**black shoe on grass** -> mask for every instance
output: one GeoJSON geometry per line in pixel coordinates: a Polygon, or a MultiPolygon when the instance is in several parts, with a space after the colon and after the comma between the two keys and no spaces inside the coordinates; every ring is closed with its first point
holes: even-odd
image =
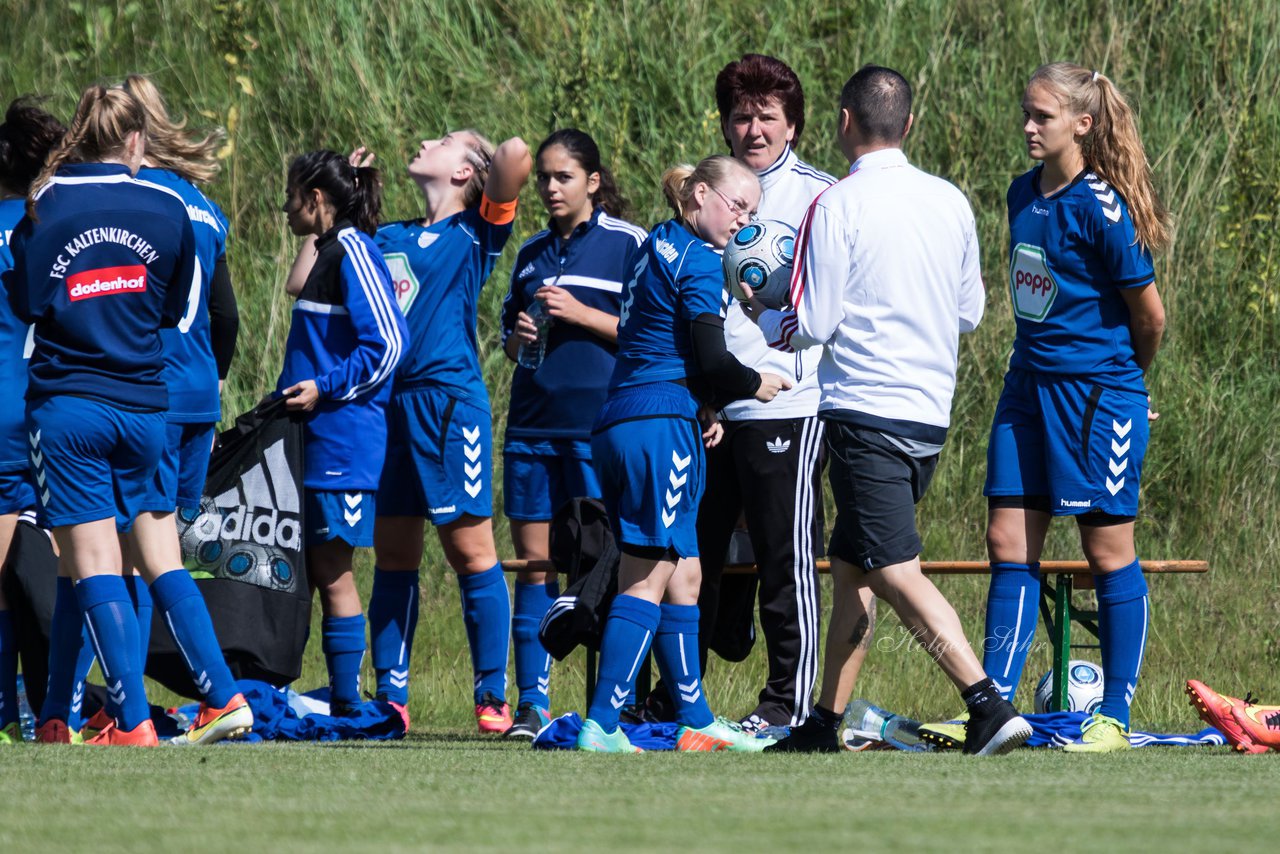
{"type": "Polygon", "coordinates": [[[976,708],[970,707],[970,718],[967,724],[963,750],[965,755],[998,755],[1006,753],[1022,745],[1032,734],[1032,727],[1007,700],[997,699],[976,708]]]}
{"type": "Polygon", "coordinates": [[[792,729],[790,735],[765,748],[765,752],[786,752],[823,753],[838,752],[841,748],[836,730],[811,716],[806,722],[792,729]]]}

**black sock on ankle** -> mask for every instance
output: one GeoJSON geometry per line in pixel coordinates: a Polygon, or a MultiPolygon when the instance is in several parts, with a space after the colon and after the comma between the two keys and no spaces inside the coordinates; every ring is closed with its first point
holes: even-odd
{"type": "Polygon", "coordinates": [[[843,719],[843,715],[839,713],[826,709],[819,705],[815,705],[810,715],[810,719],[828,729],[835,730],[839,725],[843,719]]]}
{"type": "Polygon", "coordinates": [[[987,713],[993,706],[996,701],[1002,699],[992,679],[988,677],[964,689],[961,693],[961,697],[969,711],[971,715],[987,713]]]}

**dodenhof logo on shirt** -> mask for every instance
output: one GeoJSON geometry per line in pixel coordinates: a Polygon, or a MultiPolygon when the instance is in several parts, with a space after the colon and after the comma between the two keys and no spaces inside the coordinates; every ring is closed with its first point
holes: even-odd
{"type": "Polygon", "coordinates": [[[106,295],[128,293],[141,293],[147,290],[147,271],[145,265],[132,265],[93,269],[73,274],[66,279],[69,299],[75,301],[106,295]]]}
{"type": "Polygon", "coordinates": [[[420,285],[413,273],[407,257],[404,253],[389,253],[384,256],[390,274],[397,301],[402,314],[406,314],[419,292],[420,285]]]}
{"type": "Polygon", "coordinates": [[[1047,264],[1044,251],[1041,247],[1019,243],[1013,250],[1010,271],[1010,286],[1014,312],[1018,317],[1035,322],[1043,321],[1051,309],[1058,292],[1058,286],[1047,264]]]}

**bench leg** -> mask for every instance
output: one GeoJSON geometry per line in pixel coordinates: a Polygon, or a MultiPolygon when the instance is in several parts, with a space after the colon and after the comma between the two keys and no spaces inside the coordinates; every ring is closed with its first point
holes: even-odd
{"type": "Polygon", "coordinates": [[[1055,620],[1050,633],[1053,647],[1051,711],[1059,711],[1069,708],[1068,690],[1069,686],[1067,678],[1071,653],[1071,634],[1072,612],[1071,599],[1073,587],[1073,577],[1069,575],[1060,575],[1054,590],[1055,620]]]}

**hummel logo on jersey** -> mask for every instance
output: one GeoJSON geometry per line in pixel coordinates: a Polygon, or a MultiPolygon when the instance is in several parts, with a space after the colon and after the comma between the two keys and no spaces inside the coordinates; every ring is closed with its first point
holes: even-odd
{"type": "Polygon", "coordinates": [[[1042,207],[1033,202],[1031,208],[1033,214],[1044,216],[1048,216],[1050,212],[1048,208],[1042,207]]]}
{"type": "Polygon", "coordinates": [[[66,281],[69,299],[73,302],[105,295],[125,293],[141,293],[147,290],[147,271],[145,265],[133,265],[94,269],[81,272],[68,277],[66,281]]]}
{"type": "Polygon", "coordinates": [[[655,251],[669,263],[674,263],[679,254],[677,249],[671,242],[660,239],[655,242],[655,251]]]}
{"type": "Polygon", "coordinates": [[[526,278],[534,273],[535,269],[535,264],[529,263],[520,271],[517,277],[521,279],[526,278]]]}
{"type": "Polygon", "coordinates": [[[770,453],[777,454],[786,453],[789,449],[791,445],[791,440],[782,440],[781,437],[776,437],[775,440],[766,440],[766,447],[770,453]]]}
{"type": "MultiPolygon", "coordinates": [[[[283,549],[298,550],[301,545],[300,498],[285,455],[284,442],[281,438],[263,452],[264,461],[241,475],[239,487],[225,492],[213,499],[216,507],[227,512],[222,516],[220,533],[223,539],[249,541],[264,545],[275,545],[283,549]]],[[[199,530],[198,535],[202,541],[217,540],[219,531],[199,530]]]]}

